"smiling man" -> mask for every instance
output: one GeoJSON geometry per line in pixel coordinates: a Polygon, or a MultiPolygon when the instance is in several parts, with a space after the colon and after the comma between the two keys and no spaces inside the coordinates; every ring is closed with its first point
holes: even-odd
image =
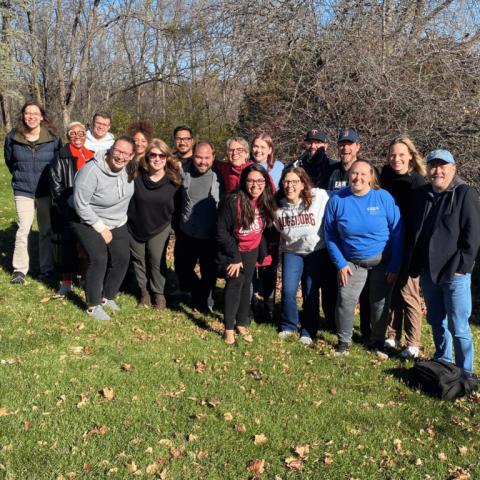
{"type": "Polygon", "coordinates": [[[193,147],[194,143],[193,132],[189,127],[185,126],[179,126],[174,129],[173,135],[174,137],[174,151],[175,157],[183,166],[190,162],[193,158],[193,147]]]}
{"type": "Polygon", "coordinates": [[[114,136],[109,131],[111,127],[111,114],[107,111],[99,111],[94,114],[92,122],[92,129],[87,132],[87,138],[85,144],[85,148],[94,152],[110,149],[114,142],[114,136]]]}
{"type": "Polygon", "coordinates": [[[472,337],[468,321],[472,306],[470,285],[472,268],[480,245],[480,208],[478,195],[475,189],[456,176],[456,163],[451,153],[444,150],[435,150],[427,157],[427,185],[417,188],[414,193],[413,206],[414,243],[408,259],[409,273],[414,279],[420,276],[420,282],[427,308],[427,322],[431,325],[436,350],[434,358],[453,363],[452,346],[452,338],[455,352],[455,364],[469,373],[473,374],[474,351],[472,337]]]}
{"type": "Polygon", "coordinates": [[[177,224],[176,232],[175,259],[175,269],[183,287],[182,290],[191,294],[195,309],[202,311],[211,310],[213,306],[212,294],[216,281],[215,251],[212,231],[216,219],[218,206],[220,199],[225,193],[225,185],[221,175],[214,166],[215,153],[213,145],[207,140],[199,140],[194,147],[192,161],[183,166],[180,172],[183,182],[177,193],[178,206],[177,210],[181,211],[181,216],[177,224]],[[201,280],[194,271],[198,261],[200,266],[201,280]]]}

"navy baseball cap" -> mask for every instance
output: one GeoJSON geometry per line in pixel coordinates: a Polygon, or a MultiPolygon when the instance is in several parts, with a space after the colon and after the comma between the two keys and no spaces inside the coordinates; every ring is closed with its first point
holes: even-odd
{"type": "Polygon", "coordinates": [[[435,150],[428,155],[426,163],[436,159],[440,159],[448,163],[455,164],[454,158],[450,152],[446,150],[435,150]]]}
{"type": "Polygon", "coordinates": [[[360,143],[359,137],[358,136],[356,132],[352,130],[345,130],[341,132],[340,133],[338,139],[338,143],[345,140],[351,141],[356,143],[360,143]]]}
{"type": "Polygon", "coordinates": [[[314,129],[307,132],[305,139],[305,141],[312,140],[318,140],[324,143],[327,143],[327,136],[326,132],[322,130],[318,130],[314,129]]]}

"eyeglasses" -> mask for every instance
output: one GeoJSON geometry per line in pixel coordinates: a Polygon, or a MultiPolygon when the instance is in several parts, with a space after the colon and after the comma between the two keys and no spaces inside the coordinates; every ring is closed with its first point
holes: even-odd
{"type": "Polygon", "coordinates": [[[249,186],[250,185],[256,184],[260,186],[265,184],[265,180],[263,179],[257,180],[251,179],[247,179],[246,182],[249,186]]]}
{"type": "Polygon", "coordinates": [[[24,112],[24,116],[33,117],[40,117],[41,115],[41,113],[29,112],[24,112]]]}
{"type": "Polygon", "coordinates": [[[100,123],[102,122],[95,121],[95,125],[98,126],[106,127],[106,128],[110,127],[110,124],[100,123]]]}
{"type": "Polygon", "coordinates": [[[240,154],[245,152],[245,149],[243,148],[237,148],[235,149],[229,149],[227,150],[227,154],[232,154],[232,155],[236,153],[240,154]]]}
{"type": "Polygon", "coordinates": [[[167,155],[163,153],[156,153],[150,152],[148,156],[149,156],[150,159],[154,159],[158,157],[161,160],[165,160],[167,157],[167,155]]]}
{"type": "Polygon", "coordinates": [[[133,153],[124,152],[114,148],[113,150],[112,148],[112,153],[116,156],[124,159],[125,160],[129,159],[132,155],[133,157],[133,153]]]}
{"type": "Polygon", "coordinates": [[[283,183],[283,185],[288,186],[288,185],[297,186],[299,184],[300,180],[284,180],[283,183]]]}
{"type": "Polygon", "coordinates": [[[67,135],[71,137],[77,137],[82,138],[86,135],[86,131],[85,130],[75,131],[71,130],[67,132],[67,135]]]}
{"type": "Polygon", "coordinates": [[[174,139],[175,143],[187,143],[193,139],[192,137],[175,137],[174,139]]]}

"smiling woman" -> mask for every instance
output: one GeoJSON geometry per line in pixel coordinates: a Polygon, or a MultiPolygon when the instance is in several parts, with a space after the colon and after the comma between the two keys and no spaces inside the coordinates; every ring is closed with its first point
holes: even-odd
{"type": "Polygon", "coordinates": [[[75,178],[73,198],[69,203],[76,211],[70,224],[88,258],[88,268],[86,274],[85,289],[87,304],[87,314],[99,320],[109,320],[110,318],[101,306],[116,310],[120,310],[114,301],[128,267],[129,257],[129,241],[127,227],[127,209],[134,190],[134,171],[127,173],[126,167],[135,155],[135,144],[132,138],[123,135],[116,140],[107,154],[100,152],[96,153],[94,159],[82,168],[75,178]]]}

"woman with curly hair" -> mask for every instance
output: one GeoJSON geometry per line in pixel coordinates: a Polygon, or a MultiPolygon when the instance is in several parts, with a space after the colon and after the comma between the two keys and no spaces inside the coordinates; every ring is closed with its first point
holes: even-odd
{"type": "Polygon", "coordinates": [[[144,157],[146,149],[152,140],[155,133],[155,129],[154,125],[150,122],[143,120],[139,120],[133,122],[128,126],[127,131],[129,137],[133,138],[136,146],[136,161],[140,162],[144,157]]]}
{"type": "Polygon", "coordinates": [[[166,300],[164,295],[167,273],[166,253],[170,236],[172,217],[174,210],[174,196],[182,182],[179,172],[180,165],[174,158],[171,150],[162,140],[154,138],[147,148],[139,166],[139,173],[135,181],[135,191],[129,206],[127,227],[129,232],[132,260],[137,281],[142,293],[139,304],[147,308],[151,306],[151,294],[154,294],[154,307],[157,312],[166,308],[166,300]]]}
{"type": "Polygon", "coordinates": [[[220,276],[226,279],[224,306],[225,342],[229,345],[235,345],[234,329],[235,319],[238,333],[247,334],[246,324],[250,300],[250,286],[257,261],[261,264],[267,255],[267,244],[263,233],[265,228],[273,225],[274,218],[276,208],[270,176],[262,166],[253,164],[242,170],[239,186],[234,190],[225,196],[219,208],[216,226],[215,238],[218,246],[217,263],[220,267],[220,276]]]}
{"type": "Polygon", "coordinates": [[[282,252],[282,286],[281,327],[280,338],[296,333],[299,319],[297,303],[297,292],[300,281],[302,281],[303,310],[300,334],[300,342],[306,345],[311,344],[316,335],[319,327],[319,291],[321,275],[328,255],[323,227],[325,211],[329,196],[325,190],[314,187],[311,180],[302,167],[292,167],[283,171],[279,184],[279,189],[276,195],[278,209],[276,213],[275,226],[280,233],[282,252]]]}

